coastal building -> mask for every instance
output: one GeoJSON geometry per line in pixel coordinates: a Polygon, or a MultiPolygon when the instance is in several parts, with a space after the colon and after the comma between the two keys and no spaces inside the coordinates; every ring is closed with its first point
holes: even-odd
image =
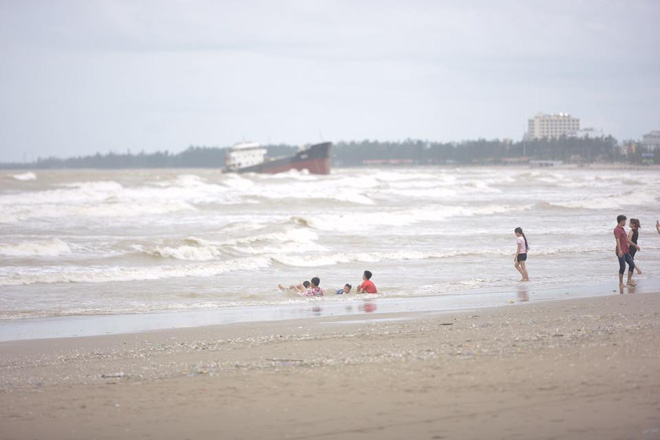
{"type": "Polygon", "coordinates": [[[576,136],[580,128],[580,119],[572,117],[570,114],[565,113],[549,114],[539,113],[532,118],[528,120],[528,130],[525,136],[528,139],[557,138],[563,136],[576,136]]]}
{"type": "Polygon", "coordinates": [[[575,134],[576,137],[583,138],[601,138],[606,137],[603,130],[591,127],[586,127],[578,130],[575,134]]]}
{"type": "Polygon", "coordinates": [[[643,135],[642,143],[647,149],[653,150],[660,149],[660,130],[654,130],[649,133],[643,135]]]}

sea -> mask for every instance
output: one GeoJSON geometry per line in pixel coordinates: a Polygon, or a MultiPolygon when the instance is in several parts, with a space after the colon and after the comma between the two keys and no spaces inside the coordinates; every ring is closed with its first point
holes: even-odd
{"type": "Polygon", "coordinates": [[[116,323],[158,322],[154,328],[227,322],[229,316],[242,316],[241,320],[294,318],[318,315],[492,306],[593,295],[619,294],[613,228],[620,213],[641,220],[637,261],[644,274],[638,277],[639,288],[660,291],[660,236],[654,227],[660,215],[660,173],[657,168],[566,167],[539,168],[521,167],[422,167],[336,168],[328,176],[296,171],[274,175],[226,174],[210,169],[0,171],[0,340],[53,336],[53,328],[79,322],[81,330],[71,336],[145,329],[116,323]],[[523,228],[529,243],[527,266],[531,281],[523,284],[512,263],[516,247],[515,227],[523,228]],[[297,284],[318,276],[326,296],[309,298],[277,288],[297,284]],[[378,295],[354,295],[365,269],[372,272],[378,295]],[[353,285],[353,295],[335,294],[346,283],[353,285]],[[101,329],[88,329],[101,322],[108,323],[101,329]]]}

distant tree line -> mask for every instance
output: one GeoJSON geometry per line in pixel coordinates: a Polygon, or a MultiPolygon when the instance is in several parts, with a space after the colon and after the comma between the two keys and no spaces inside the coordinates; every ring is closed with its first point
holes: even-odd
{"type": "Polygon", "coordinates": [[[638,142],[628,141],[621,148],[615,138],[610,136],[597,138],[564,137],[556,139],[538,139],[518,141],[477,139],[460,142],[441,143],[410,139],[397,142],[362,141],[340,142],[335,146],[333,159],[337,165],[346,166],[387,163],[394,164],[401,163],[424,164],[503,164],[533,160],[563,161],[572,163],[621,162],[641,163],[645,161],[660,163],[660,151],[647,150],[638,142]]]}
{"type": "MultiPolygon", "coordinates": [[[[502,164],[540,160],[549,160],[576,163],[620,162],[637,163],[660,163],[660,151],[647,150],[639,142],[627,141],[620,147],[616,139],[610,136],[597,138],[569,138],[526,140],[515,142],[507,140],[489,140],[483,139],[444,143],[410,139],[393,142],[371,140],[340,142],[335,144],[332,155],[333,166],[395,165],[400,164],[420,165],[443,164],[502,164]]],[[[49,169],[72,168],[110,169],[125,168],[224,168],[227,148],[200,146],[192,146],[177,154],[167,152],[143,153],[109,153],[63,159],[52,157],[39,159],[31,163],[0,163],[0,169],[49,169]]],[[[299,147],[284,144],[264,146],[268,150],[267,157],[280,157],[294,154],[299,147]]]]}

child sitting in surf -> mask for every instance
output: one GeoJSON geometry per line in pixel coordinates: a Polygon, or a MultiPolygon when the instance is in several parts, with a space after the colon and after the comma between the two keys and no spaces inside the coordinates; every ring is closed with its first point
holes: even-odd
{"type": "Polygon", "coordinates": [[[298,285],[292,285],[287,288],[281,284],[278,285],[278,289],[282,290],[280,291],[284,291],[286,290],[301,293],[305,292],[310,286],[311,285],[309,281],[304,281],[304,282],[298,285]]]}
{"type": "Polygon", "coordinates": [[[363,276],[363,281],[357,288],[357,294],[363,293],[367,293],[374,294],[378,293],[376,287],[373,282],[370,281],[372,274],[369,270],[365,270],[363,276]]]}
{"type": "Polygon", "coordinates": [[[324,294],[323,290],[319,287],[320,281],[319,277],[315,277],[311,279],[311,287],[307,289],[304,293],[301,294],[304,296],[323,296],[324,294]]]}
{"type": "Polygon", "coordinates": [[[343,294],[347,294],[351,292],[352,287],[351,285],[347,283],[343,288],[337,290],[336,293],[336,294],[340,295],[343,294]]]}

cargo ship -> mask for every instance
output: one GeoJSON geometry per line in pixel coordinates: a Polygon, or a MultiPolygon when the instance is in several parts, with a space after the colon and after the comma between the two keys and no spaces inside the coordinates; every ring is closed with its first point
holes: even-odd
{"type": "Polygon", "coordinates": [[[332,147],[331,141],[300,148],[296,154],[284,157],[265,159],[267,149],[256,143],[243,143],[235,145],[228,150],[225,160],[225,172],[274,174],[294,170],[307,170],[313,174],[330,174],[330,155],[332,147]]]}

